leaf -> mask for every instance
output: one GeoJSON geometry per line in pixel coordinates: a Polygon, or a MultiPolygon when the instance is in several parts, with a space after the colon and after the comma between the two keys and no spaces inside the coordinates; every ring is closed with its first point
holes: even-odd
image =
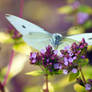
{"type": "Polygon", "coordinates": [[[77,92],[87,92],[84,87],[78,84],[75,84],[74,86],[74,90],[77,92]]]}
{"type": "MultiPolygon", "coordinates": [[[[12,65],[10,71],[8,80],[9,79],[10,79],[20,73],[24,67],[24,65],[26,62],[28,57],[22,54],[18,54],[14,57],[12,65]]],[[[7,71],[8,66],[3,69],[2,70],[3,73],[6,73],[7,71]]]]}
{"type": "Polygon", "coordinates": [[[88,64],[89,60],[88,58],[84,59],[80,59],[78,62],[79,65],[83,67],[84,66],[88,64]]]}
{"type": "Polygon", "coordinates": [[[0,32],[0,43],[13,43],[14,41],[9,34],[2,32],[0,32]]]}
{"type": "Polygon", "coordinates": [[[84,25],[83,25],[85,29],[88,29],[92,27],[92,21],[88,20],[87,23],[86,21],[84,25]]]}
{"type": "Polygon", "coordinates": [[[88,46],[87,51],[91,51],[92,50],[92,46],[88,46]]]}
{"type": "Polygon", "coordinates": [[[61,7],[58,9],[58,12],[61,14],[70,14],[73,10],[72,6],[68,5],[65,6],[61,7]]]}
{"type": "Polygon", "coordinates": [[[27,43],[22,42],[22,43],[15,44],[13,47],[13,49],[17,52],[22,53],[28,55],[30,55],[30,52],[32,52],[31,47],[26,44],[27,43]]]}
{"type": "Polygon", "coordinates": [[[84,68],[82,69],[86,79],[92,79],[92,66],[84,66],[86,67],[82,67],[84,68]]]}
{"type": "Polygon", "coordinates": [[[92,8],[89,6],[84,5],[80,5],[80,8],[79,6],[78,12],[82,12],[90,14],[92,14],[92,8]]]}
{"type": "Polygon", "coordinates": [[[69,81],[73,81],[74,80],[79,76],[79,72],[75,73],[70,73],[69,77],[69,81]]]}
{"type": "Polygon", "coordinates": [[[25,87],[23,92],[40,92],[41,88],[40,86],[34,86],[36,87],[33,86],[31,87],[25,87]]]}
{"type": "Polygon", "coordinates": [[[35,71],[34,71],[26,73],[26,75],[38,76],[39,76],[43,73],[42,72],[41,70],[37,70],[35,71]]]}

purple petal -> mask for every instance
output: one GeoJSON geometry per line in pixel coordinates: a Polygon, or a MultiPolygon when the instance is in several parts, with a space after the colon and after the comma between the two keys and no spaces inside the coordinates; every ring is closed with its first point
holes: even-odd
{"type": "Polygon", "coordinates": [[[58,50],[55,50],[54,53],[55,55],[58,54],[58,50]]]}
{"type": "Polygon", "coordinates": [[[91,85],[90,84],[86,84],[85,87],[86,90],[91,90],[91,85]]]}
{"type": "Polygon", "coordinates": [[[69,60],[70,64],[71,63],[73,62],[73,58],[70,57],[69,60]]]}
{"type": "Polygon", "coordinates": [[[32,53],[32,56],[31,57],[35,59],[37,54],[36,53],[32,53]]]}
{"type": "Polygon", "coordinates": [[[66,76],[68,74],[68,70],[64,69],[63,72],[66,76]]]}
{"type": "Polygon", "coordinates": [[[72,71],[73,73],[77,73],[78,70],[75,68],[73,68],[72,71]]]}
{"type": "Polygon", "coordinates": [[[36,60],[34,59],[33,58],[32,63],[36,63],[36,60]]]}
{"type": "Polygon", "coordinates": [[[41,52],[43,54],[45,54],[46,50],[45,49],[41,49],[40,53],[41,52]]]}

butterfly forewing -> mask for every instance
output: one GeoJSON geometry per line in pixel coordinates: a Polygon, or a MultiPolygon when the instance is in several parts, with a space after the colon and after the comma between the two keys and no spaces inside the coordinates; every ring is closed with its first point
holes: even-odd
{"type": "Polygon", "coordinates": [[[6,17],[9,22],[14,26],[17,31],[18,31],[23,35],[27,34],[31,32],[35,32],[48,33],[47,31],[44,31],[44,29],[28,21],[13,15],[7,14],[6,13],[6,17]]]}

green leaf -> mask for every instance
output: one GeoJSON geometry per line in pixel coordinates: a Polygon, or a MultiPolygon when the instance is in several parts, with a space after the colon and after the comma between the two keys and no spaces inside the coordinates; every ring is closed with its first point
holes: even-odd
{"type": "Polygon", "coordinates": [[[89,6],[83,5],[82,4],[79,8],[78,12],[82,12],[90,14],[92,14],[92,8],[89,6]]]}
{"type": "Polygon", "coordinates": [[[88,64],[89,60],[88,58],[84,59],[80,59],[78,62],[78,65],[83,67],[84,66],[88,64]]]}
{"type": "MultiPolygon", "coordinates": [[[[24,65],[26,62],[28,57],[22,54],[17,54],[14,58],[12,64],[9,75],[8,80],[20,73],[24,67],[24,65]]],[[[2,69],[2,73],[6,74],[8,67],[9,66],[6,67],[2,69]]]]}
{"type": "Polygon", "coordinates": [[[5,74],[1,72],[3,71],[0,71],[0,82],[3,82],[4,78],[4,76],[5,74]]]}
{"type": "Polygon", "coordinates": [[[79,72],[75,73],[70,73],[69,77],[69,81],[73,81],[74,80],[79,76],[79,72]]]}
{"type": "Polygon", "coordinates": [[[14,41],[9,34],[2,32],[0,32],[0,43],[13,43],[14,41]]]}
{"type": "Polygon", "coordinates": [[[33,86],[31,87],[24,87],[24,91],[22,92],[41,92],[41,87],[39,86],[33,86]]]}
{"type": "Polygon", "coordinates": [[[26,73],[26,75],[38,76],[41,76],[39,75],[43,74],[42,70],[37,70],[35,71],[34,71],[26,73]]]}
{"type": "Polygon", "coordinates": [[[74,86],[74,90],[77,92],[87,92],[84,87],[78,84],[75,84],[74,86]]]}
{"type": "Polygon", "coordinates": [[[21,42],[23,43],[18,43],[13,46],[13,49],[17,52],[22,53],[28,55],[30,55],[30,52],[32,52],[31,47],[26,44],[27,43],[21,42]]]}
{"type": "Polygon", "coordinates": [[[92,21],[88,20],[87,23],[86,21],[84,25],[83,25],[85,29],[88,29],[92,27],[92,21]]]}

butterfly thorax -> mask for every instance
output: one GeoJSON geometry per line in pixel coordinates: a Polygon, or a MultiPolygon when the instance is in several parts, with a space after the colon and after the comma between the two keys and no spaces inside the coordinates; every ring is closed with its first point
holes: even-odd
{"type": "Polygon", "coordinates": [[[58,33],[54,33],[52,37],[53,39],[52,44],[53,44],[55,48],[60,44],[62,39],[63,39],[62,35],[58,33]]]}

